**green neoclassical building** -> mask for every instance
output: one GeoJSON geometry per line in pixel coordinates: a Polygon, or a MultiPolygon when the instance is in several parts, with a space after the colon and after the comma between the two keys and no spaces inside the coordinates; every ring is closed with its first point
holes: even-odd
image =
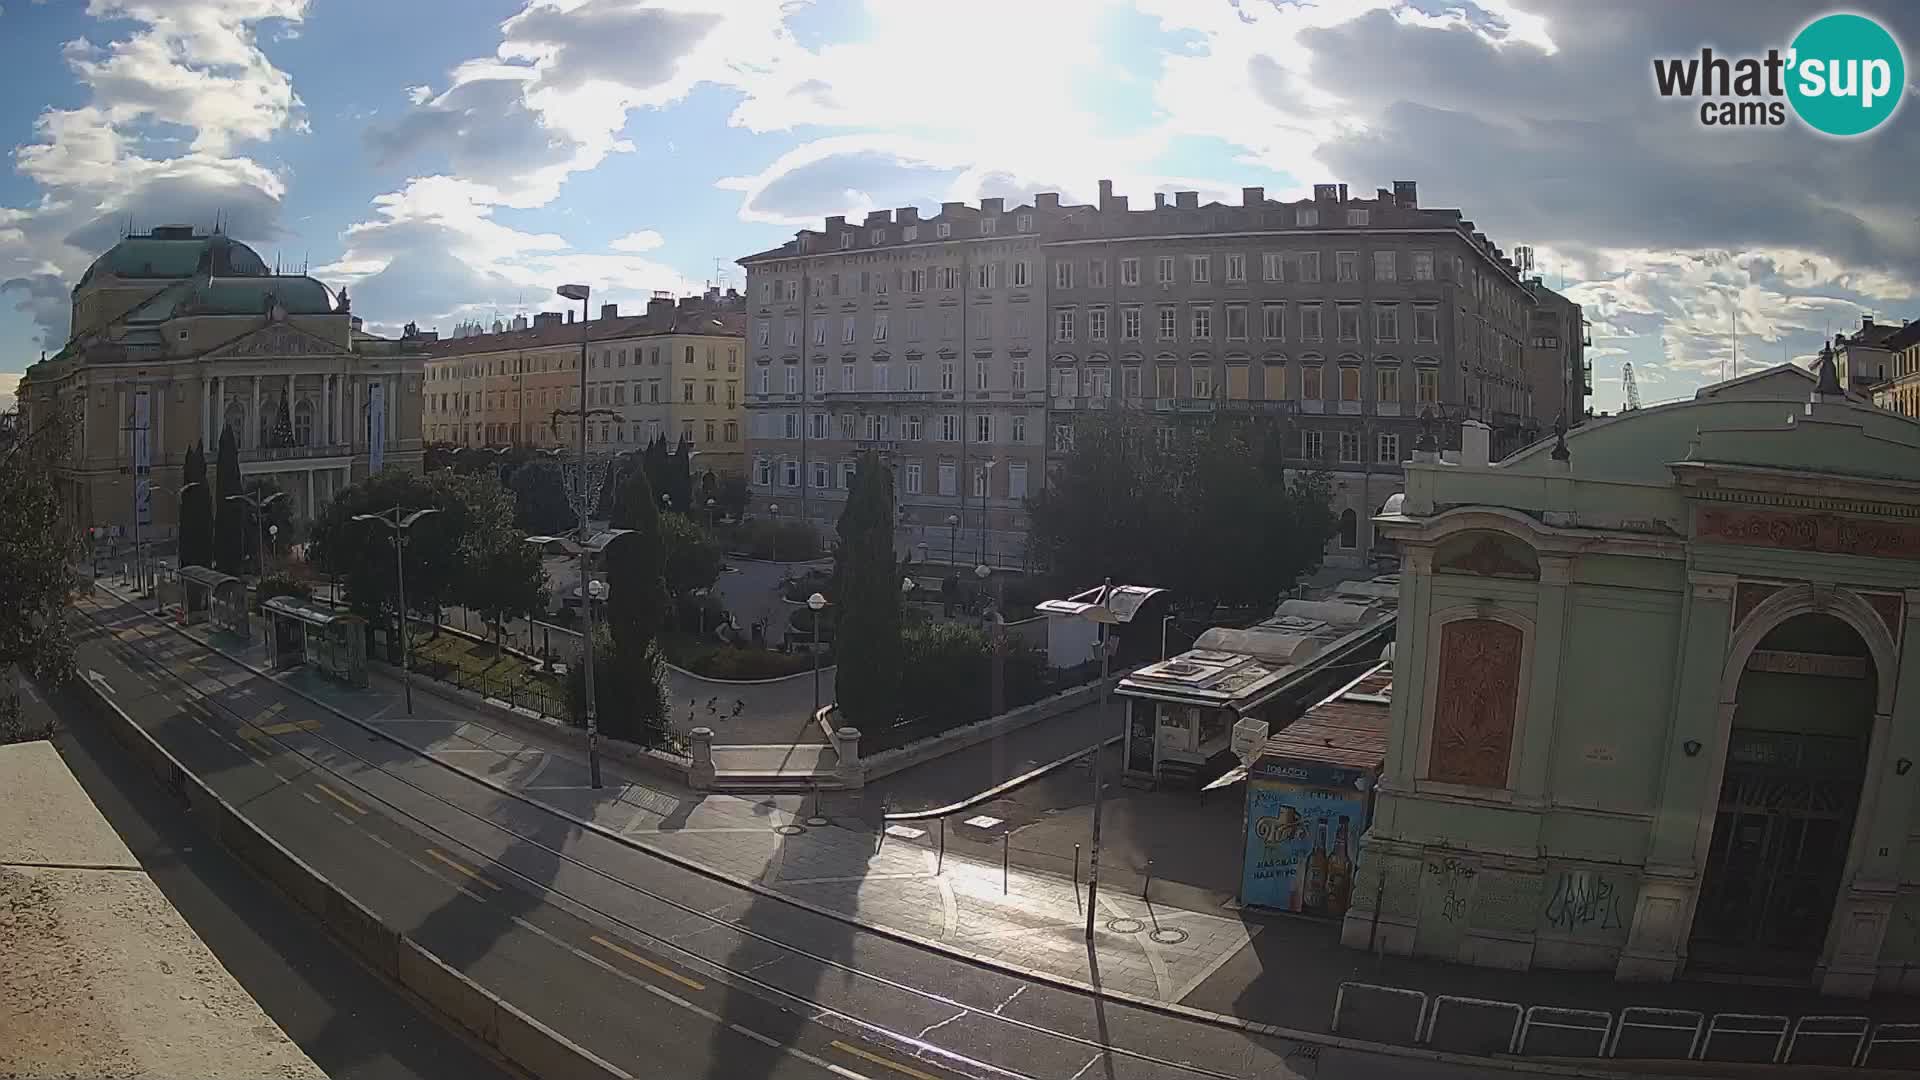
{"type": "Polygon", "coordinates": [[[1407,488],[1376,520],[1404,555],[1390,749],[1343,934],[1346,944],[1497,967],[1613,970],[1621,980],[1670,980],[1684,972],[1806,981],[1833,995],[1920,990],[1920,575],[1920,425],[1842,392],[1827,353],[1817,375],[1787,365],[1707,388],[1690,401],[1627,412],[1487,465],[1485,433],[1469,423],[1459,461],[1440,460],[1427,434],[1406,470],[1407,488]]]}

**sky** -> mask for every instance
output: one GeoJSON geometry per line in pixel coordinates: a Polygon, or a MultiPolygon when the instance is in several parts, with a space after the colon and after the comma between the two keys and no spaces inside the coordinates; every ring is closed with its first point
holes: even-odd
{"type": "MultiPolygon", "coordinates": [[[[1621,364],[1631,361],[1644,401],[1672,400],[1722,376],[1736,352],[1742,371],[1815,354],[1824,335],[1920,314],[1920,105],[1909,101],[1871,135],[1837,140],[1798,124],[1718,130],[1700,125],[1695,105],[1657,96],[1652,59],[1781,49],[1822,5],[1772,0],[965,0],[0,0],[0,257],[0,409],[24,367],[65,340],[71,284],[128,227],[219,221],[267,258],[345,288],[375,333],[560,309],[552,287],[576,279],[630,310],[657,289],[680,293],[743,281],[735,258],[774,246],[830,214],[1048,191],[1091,202],[1103,178],[1141,206],[1153,192],[1192,189],[1234,203],[1243,185],[1292,199],[1327,181],[1364,191],[1416,179],[1423,207],[1458,207],[1503,249],[1532,244],[1539,274],[1584,305],[1592,326],[1596,408],[1621,406],[1621,364]]],[[[1910,97],[1920,96],[1920,3],[1862,0],[1847,8],[1876,18],[1906,46],[1910,97]]]]}

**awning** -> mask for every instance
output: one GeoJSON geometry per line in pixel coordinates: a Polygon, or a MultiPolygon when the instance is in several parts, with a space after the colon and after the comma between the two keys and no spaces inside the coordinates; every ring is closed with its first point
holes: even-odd
{"type": "Polygon", "coordinates": [[[1249,773],[1249,765],[1241,764],[1229,770],[1202,788],[1202,792],[1227,787],[1245,780],[1249,773]]]}

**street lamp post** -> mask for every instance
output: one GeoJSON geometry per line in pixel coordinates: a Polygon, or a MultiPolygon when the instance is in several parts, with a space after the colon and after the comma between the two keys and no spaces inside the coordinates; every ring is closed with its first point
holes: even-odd
{"type": "MultiPolygon", "coordinates": [[[[583,546],[589,539],[586,440],[588,398],[588,347],[590,328],[588,303],[591,293],[590,287],[582,284],[565,284],[556,289],[557,296],[580,302],[582,327],[578,365],[578,392],[582,413],[576,434],[581,496],[577,507],[579,541],[583,546]]],[[[583,555],[580,561],[580,590],[584,619],[583,656],[584,701],[592,786],[597,789],[601,786],[597,750],[597,724],[595,714],[593,661],[595,651],[593,605],[590,590],[589,559],[583,555]]]]}
{"type": "Polygon", "coordinates": [[[717,502],[715,498],[710,497],[705,502],[705,507],[707,511],[708,524],[710,533],[714,528],[714,519],[717,502]]]}
{"type": "Polygon", "coordinates": [[[773,528],[771,536],[771,561],[778,563],[778,551],[779,517],[780,509],[777,503],[769,504],[768,510],[773,519],[773,528]]]}
{"type": "MultiPolygon", "coordinates": [[[[254,510],[257,521],[258,529],[257,562],[256,573],[257,579],[263,579],[265,575],[265,548],[266,530],[265,509],[285,496],[285,491],[277,491],[264,495],[257,489],[253,492],[244,492],[225,496],[226,501],[238,501],[254,510]]],[[[267,643],[265,627],[263,623],[263,645],[267,643]]]]}
{"type": "Polygon", "coordinates": [[[544,550],[556,541],[581,562],[580,598],[585,620],[585,634],[582,651],[583,701],[591,786],[596,789],[601,788],[601,773],[597,749],[598,728],[592,658],[595,653],[592,622],[594,602],[606,596],[604,583],[591,580],[590,567],[592,557],[605,551],[609,544],[630,534],[632,530],[618,529],[605,530],[589,539],[585,538],[585,501],[581,503],[582,539],[577,541],[555,536],[532,536],[524,538],[525,542],[544,550]]]}
{"type": "Polygon", "coordinates": [[[950,559],[949,563],[950,571],[957,569],[957,530],[960,523],[960,517],[956,514],[950,514],[947,519],[950,529],[950,559]]]}
{"type": "Polygon", "coordinates": [[[415,523],[426,516],[439,513],[439,509],[429,508],[414,511],[402,517],[404,507],[397,507],[378,514],[355,514],[351,520],[377,522],[389,528],[396,555],[397,587],[397,608],[401,649],[401,670],[406,713],[411,717],[410,647],[405,594],[404,561],[404,547],[408,532],[415,523]]]}
{"type": "Polygon", "coordinates": [[[807,599],[807,605],[812,613],[813,649],[813,715],[817,718],[820,708],[820,653],[819,649],[820,631],[824,608],[830,603],[823,594],[816,592],[807,599]]]}
{"type": "Polygon", "coordinates": [[[992,654],[991,689],[990,703],[992,716],[1000,716],[1004,709],[1005,622],[1003,612],[1003,581],[994,576],[990,567],[984,561],[975,567],[975,575],[984,582],[991,580],[993,587],[993,609],[990,615],[992,654]]]}
{"type": "MultiPolygon", "coordinates": [[[[179,558],[178,536],[184,515],[184,494],[197,487],[206,486],[200,481],[193,481],[176,488],[160,485],[161,489],[176,496],[176,562],[179,558]]],[[[155,587],[156,601],[155,614],[160,614],[164,606],[158,586],[158,575],[156,571],[156,583],[155,587]]],[[[150,490],[154,486],[151,481],[140,481],[147,485],[150,490]]]]}

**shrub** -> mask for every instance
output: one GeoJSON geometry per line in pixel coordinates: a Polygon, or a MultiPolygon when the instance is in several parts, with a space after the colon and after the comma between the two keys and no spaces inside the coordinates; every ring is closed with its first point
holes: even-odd
{"type": "MultiPolygon", "coordinates": [[[[992,643],[988,633],[975,627],[952,623],[935,623],[910,627],[902,634],[902,719],[909,721],[928,719],[949,727],[987,718],[991,711],[993,666],[992,643]]],[[[1003,696],[1009,710],[1043,697],[1044,659],[1023,641],[1010,637],[1005,642],[1003,696]]]]}
{"type": "Polygon", "coordinates": [[[305,584],[285,574],[276,574],[260,580],[255,588],[254,609],[256,613],[262,611],[267,601],[277,596],[291,596],[302,601],[311,600],[313,591],[305,584]]]}
{"type": "Polygon", "coordinates": [[[831,582],[831,573],[814,569],[805,573],[789,582],[782,594],[784,598],[795,603],[805,603],[814,592],[826,592],[831,582]]]}
{"type": "Polygon", "coordinates": [[[778,559],[783,562],[815,560],[825,551],[821,535],[814,526],[800,522],[756,519],[733,527],[715,529],[728,549],[757,559],[778,559]]]}

